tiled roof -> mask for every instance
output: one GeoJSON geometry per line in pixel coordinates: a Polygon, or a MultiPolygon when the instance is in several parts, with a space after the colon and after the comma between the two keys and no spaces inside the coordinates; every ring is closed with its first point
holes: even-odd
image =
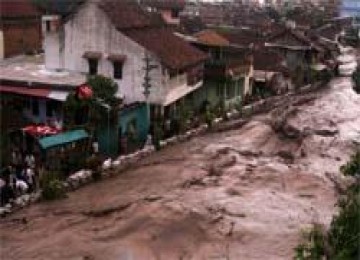
{"type": "Polygon", "coordinates": [[[258,50],[253,53],[253,62],[254,70],[269,71],[275,72],[276,71],[281,71],[283,68],[282,64],[283,60],[283,57],[279,54],[270,50],[262,49],[263,50],[258,50]]]}
{"type": "Polygon", "coordinates": [[[183,40],[173,34],[172,30],[165,28],[144,28],[140,29],[136,29],[124,31],[127,36],[145,48],[149,51],[155,54],[161,61],[165,65],[171,69],[182,69],[188,66],[191,66],[203,61],[207,58],[207,55],[193,47],[189,44],[183,40]]]}
{"type": "Polygon", "coordinates": [[[0,10],[1,18],[7,18],[24,17],[28,17],[37,16],[40,14],[33,4],[31,0],[24,0],[20,1],[10,0],[0,0],[0,10]]]}
{"type": "Polygon", "coordinates": [[[204,30],[193,35],[198,41],[199,43],[212,46],[227,46],[230,44],[228,40],[216,32],[208,29],[209,30],[204,30]]]}
{"type": "Polygon", "coordinates": [[[316,50],[317,51],[323,51],[323,48],[313,41],[310,38],[295,30],[289,29],[288,30],[287,28],[282,31],[269,37],[267,41],[268,42],[282,45],[287,46],[297,46],[311,48],[316,50]]]}
{"type": "Polygon", "coordinates": [[[251,45],[261,45],[264,41],[264,37],[254,30],[231,30],[223,31],[225,30],[217,32],[221,35],[221,36],[227,39],[231,44],[247,47],[251,45]]]}
{"type": "Polygon", "coordinates": [[[133,1],[116,1],[106,0],[99,3],[100,8],[104,11],[118,30],[149,27],[154,25],[154,21],[149,14],[142,10],[139,5],[138,5],[133,1]]]}

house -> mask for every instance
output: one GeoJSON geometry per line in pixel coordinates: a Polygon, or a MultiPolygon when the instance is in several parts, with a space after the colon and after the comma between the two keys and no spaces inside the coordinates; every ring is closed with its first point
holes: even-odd
{"type": "Polygon", "coordinates": [[[300,32],[290,28],[285,28],[285,29],[269,37],[266,42],[265,47],[273,50],[284,56],[286,60],[286,65],[289,69],[289,70],[294,72],[296,70],[300,67],[306,69],[312,64],[320,61],[327,58],[327,50],[322,46],[300,32]]]}
{"type": "MultiPolygon", "coordinates": [[[[20,56],[2,61],[0,67],[1,123],[2,134],[6,134],[36,125],[55,128],[60,132],[66,131],[68,127],[65,120],[67,116],[64,106],[66,100],[69,94],[76,92],[78,88],[86,82],[86,74],[66,71],[52,71],[45,68],[43,55],[35,56],[20,56]]],[[[111,121],[109,112],[103,115],[105,123],[98,126],[96,130],[96,135],[98,139],[100,152],[104,154],[114,155],[121,151],[120,139],[127,133],[131,126],[135,131],[136,139],[139,145],[143,144],[146,139],[150,124],[148,117],[148,112],[146,104],[142,103],[134,103],[127,105],[123,105],[119,107],[119,111],[116,117],[116,122],[111,121]]]]}
{"type": "Polygon", "coordinates": [[[55,15],[43,17],[44,42],[45,54],[45,65],[47,69],[58,71],[71,71],[90,75],[99,74],[112,78],[118,83],[119,89],[117,96],[122,98],[126,104],[148,101],[151,105],[151,115],[163,114],[165,110],[174,110],[190,94],[202,86],[202,77],[204,61],[208,59],[206,55],[175,35],[172,30],[163,25],[152,13],[147,12],[134,2],[94,1],[87,1],[66,17],[55,15]],[[146,73],[151,83],[151,89],[147,99],[144,95],[144,85],[146,73]],[[146,69],[146,60],[150,60],[150,66],[146,69]]]}
{"type": "Polygon", "coordinates": [[[18,1],[6,0],[0,0],[0,21],[1,19],[0,28],[0,60],[24,53],[35,53],[41,51],[41,16],[40,14],[33,5],[31,0],[18,1]]]}
{"type": "Polygon", "coordinates": [[[228,106],[241,102],[246,95],[251,95],[252,91],[251,79],[252,75],[252,68],[250,50],[232,44],[225,38],[213,30],[208,29],[194,34],[192,39],[189,39],[195,47],[209,54],[210,58],[205,65],[205,80],[204,86],[197,94],[197,100],[204,102],[205,100],[212,105],[217,105],[223,103],[228,106]]]}
{"type": "MultiPolygon", "coordinates": [[[[36,56],[19,56],[4,60],[0,64],[0,93],[2,98],[1,102],[15,102],[20,104],[21,113],[26,123],[45,124],[56,121],[61,125],[63,120],[62,105],[70,92],[75,90],[76,87],[82,84],[87,80],[85,75],[72,72],[58,72],[45,70],[43,55],[36,56]]],[[[22,127],[20,125],[13,127],[22,127]]]]}
{"type": "Polygon", "coordinates": [[[253,94],[263,96],[268,94],[272,95],[277,94],[282,94],[287,92],[291,88],[291,84],[288,78],[288,73],[287,69],[285,65],[285,60],[283,56],[271,50],[265,48],[264,48],[253,51],[253,69],[254,70],[252,79],[253,83],[253,94]]]}

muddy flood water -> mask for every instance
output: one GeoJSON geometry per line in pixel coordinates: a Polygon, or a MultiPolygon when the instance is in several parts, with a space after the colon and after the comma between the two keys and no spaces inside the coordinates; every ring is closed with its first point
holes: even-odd
{"type": "Polygon", "coordinates": [[[351,81],[346,78],[337,78],[331,82],[330,88],[284,103],[283,107],[266,114],[255,117],[241,128],[219,133],[211,133],[165,149],[142,161],[137,168],[70,193],[67,199],[49,203],[38,203],[20,211],[0,221],[1,245],[1,259],[101,259],[131,260],[174,259],[267,259],[271,260],[292,259],[295,246],[299,243],[300,231],[316,221],[328,226],[335,211],[336,191],[333,179],[343,181],[338,169],[349,157],[360,142],[360,97],[351,89],[351,81]],[[274,121],[280,123],[274,128],[274,121]]]}

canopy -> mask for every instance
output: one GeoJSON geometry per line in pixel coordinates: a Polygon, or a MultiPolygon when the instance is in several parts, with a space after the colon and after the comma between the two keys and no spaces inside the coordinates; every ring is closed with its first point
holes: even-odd
{"type": "Polygon", "coordinates": [[[88,133],[84,130],[83,129],[79,130],[75,130],[66,132],[48,137],[45,137],[39,140],[39,143],[42,149],[46,149],[57,146],[64,145],[68,143],[75,142],[89,137],[88,133]]]}

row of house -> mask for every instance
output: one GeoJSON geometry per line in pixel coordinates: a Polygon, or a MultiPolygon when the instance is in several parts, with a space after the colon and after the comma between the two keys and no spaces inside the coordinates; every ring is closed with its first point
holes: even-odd
{"type": "Polygon", "coordinates": [[[137,129],[138,138],[144,141],[152,122],[159,119],[173,119],[184,106],[199,110],[206,104],[232,106],[242,102],[248,97],[268,89],[275,93],[282,93],[291,87],[288,78],[289,71],[294,72],[299,66],[308,67],[315,63],[324,63],[332,58],[332,45],[315,35],[277,25],[272,26],[261,23],[244,28],[214,27],[189,35],[182,29],[180,13],[185,6],[183,1],[176,0],[162,1],[113,1],[87,0],[64,6],[55,4],[42,16],[38,34],[42,40],[43,55],[7,58],[1,62],[0,76],[1,82],[2,106],[8,105],[11,100],[17,100],[27,121],[38,123],[55,123],[61,127],[64,116],[62,107],[69,94],[85,83],[89,75],[103,75],[114,80],[118,86],[116,97],[122,100],[122,108],[118,116],[118,123],[113,127],[109,124],[100,126],[97,133],[101,150],[107,153],[116,153],[119,149],[119,139],[127,133],[129,127],[137,129]],[[264,29],[256,33],[257,25],[264,29]],[[150,88],[145,91],[144,85],[150,88]],[[145,105],[149,104],[150,112],[145,105]]]}

